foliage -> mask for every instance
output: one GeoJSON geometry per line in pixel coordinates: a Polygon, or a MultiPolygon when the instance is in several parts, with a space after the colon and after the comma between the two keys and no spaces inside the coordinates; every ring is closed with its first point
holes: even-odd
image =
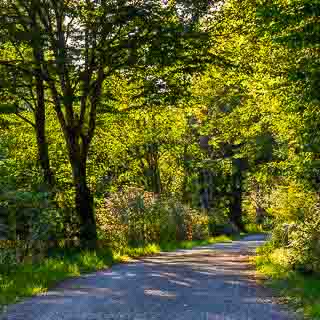
{"type": "Polygon", "coordinates": [[[157,105],[175,104],[183,93],[192,73],[200,70],[205,66],[208,38],[207,33],[200,29],[199,20],[207,11],[209,5],[199,5],[190,0],[190,4],[196,11],[196,16],[189,22],[189,11],[183,6],[178,10],[175,5],[156,0],[133,3],[129,1],[73,2],[59,0],[55,3],[37,0],[23,3],[19,1],[1,1],[1,55],[1,72],[5,78],[1,83],[1,93],[6,104],[2,109],[4,114],[8,113],[7,104],[11,104],[15,109],[13,113],[35,128],[39,162],[42,167],[44,180],[52,188],[55,182],[50,160],[46,131],[46,117],[47,103],[54,111],[54,117],[63,134],[62,138],[65,144],[68,162],[71,168],[74,193],[74,206],[80,223],[79,234],[83,248],[95,249],[97,236],[94,212],[94,197],[87,183],[87,168],[90,147],[94,138],[98,114],[104,111],[115,112],[109,102],[117,100],[111,91],[103,85],[118,76],[135,81],[140,90],[132,99],[139,102],[138,107],[157,105]],[[25,107],[21,109],[33,114],[34,122],[17,110],[22,101],[25,107]]]}
{"type": "Polygon", "coordinates": [[[2,268],[20,263],[43,260],[55,246],[66,249],[79,246],[79,238],[85,247],[111,247],[114,251],[128,250],[128,255],[141,255],[148,244],[151,253],[162,248],[173,248],[180,240],[188,248],[190,241],[202,241],[212,235],[272,230],[271,241],[261,254],[271,263],[284,269],[319,273],[319,194],[320,190],[319,149],[319,52],[318,1],[292,0],[265,1],[227,0],[212,8],[210,1],[171,1],[108,1],[49,1],[47,6],[41,6],[43,0],[10,1],[2,0],[0,4],[2,14],[0,20],[0,239],[11,240],[17,245],[18,251],[8,244],[2,255],[2,268]],[[126,249],[137,245],[140,249],[126,249]]]}
{"type": "Polygon", "coordinates": [[[301,223],[296,226],[290,235],[291,240],[289,246],[292,257],[293,262],[296,268],[308,272],[314,272],[320,274],[320,242],[319,227],[320,225],[319,208],[314,208],[312,214],[308,217],[301,223]]]}
{"type": "Polygon", "coordinates": [[[187,240],[200,240],[208,237],[208,217],[182,204],[176,199],[159,198],[154,194],[135,187],[127,187],[121,192],[117,192],[110,195],[97,210],[97,219],[100,232],[101,238],[109,243],[112,247],[132,245],[144,245],[148,243],[163,243],[187,240]]]}
{"type": "Polygon", "coordinates": [[[296,271],[292,271],[289,263],[288,265],[288,254],[287,250],[282,248],[275,251],[273,247],[268,244],[267,246],[263,247],[258,251],[258,255],[255,259],[255,263],[259,272],[263,275],[268,277],[266,284],[278,292],[283,302],[290,303],[300,314],[302,310],[307,319],[320,319],[320,312],[319,308],[320,298],[320,282],[318,276],[302,274],[296,271]]]}

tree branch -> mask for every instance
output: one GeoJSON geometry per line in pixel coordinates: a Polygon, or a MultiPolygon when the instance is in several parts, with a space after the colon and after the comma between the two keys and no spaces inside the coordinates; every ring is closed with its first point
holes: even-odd
{"type": "Polygon", "coordinates": [[[34,128],[37,126],[31,121],[23,116],[19,113],[19,107],[17,103],[15,103],[16,110],[15,115],[17,116],[23,120],[27,123],[31,125],[34,128]]]}

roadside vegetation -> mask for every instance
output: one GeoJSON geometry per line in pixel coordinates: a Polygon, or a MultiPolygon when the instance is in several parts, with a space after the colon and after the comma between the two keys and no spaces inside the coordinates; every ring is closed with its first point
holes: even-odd
{"type": "MultiPolygon", "coordinates": [[[[260,270],[287,270],[276,275],[304,288],[301,301],[318,301],[317,281],[320,271],[320,132],[320,108],[319,1],[301,0],[237,0],[219,1],[195,0],[127,0],[76,1],[64,0],[0,0],[0,267],[1,303],[13,302],[17,298],[42,291],[64,278],[108,266],[127,255],[133,257],[213,242],[219,237],[238,238],[242,233],[271,232],[271,242],[260,253],[258,263],[260,270]]],[[[305,312],[316,316],[316,303],[305,304],[305,312]]]]}
{"type": "Polygon", "coordinates": [[[258,255],[255,259],[256,266],[259,273],[266,277],[264,284],[268,286],[274,290],[280,298],[280,302],[288,304],[294,310],[302,314],[304,314],[306,319],[320,319],[320,278],[316,275],[295,270],[289,267],[287,263],[285,253],[281,250],[271,251],[265,247],[258,250],[258,255]]]}

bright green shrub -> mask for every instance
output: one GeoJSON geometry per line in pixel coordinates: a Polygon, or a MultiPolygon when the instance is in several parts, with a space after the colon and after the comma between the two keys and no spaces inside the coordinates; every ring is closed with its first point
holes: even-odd
{"type": "Polygon", "coordinates": [[[299,221],[304,221],[309,214],[311,210],[317,202],[315,194],[307,190],[306,186],[291,181],[285,185],[281,185],[271,191],[270,198],[269,200],[271,202],[267,211],[277,220],[277,224],[282,223],[293,223],[299,221]]]}
{"type": "Polygon", "coordinates": [[[196,210],[191,210],[190,214],[191,214],[192,237],[192,240],[201,240],[209,237],[209,219],[207,215],[203,213],[196,210]]]}
{"type": "Polygon", "coordinates": [[[318,201],[315,193],[308,191],[301,185],[292,183],[288,186],[279,188],[273,191],[272,197],[273,201],[270,210],[274,217],[274,227],[272,231],[271,245],[277,250],[274,256],[280,256],[278,250],[284,250],[285,254],[285,259],[288,263],[287,267],[306,272],[311,272],[320,273],[320,210],[317,204],[318,201]]]}
{"type": "Polygon", "coordinates": [[[298,224],[296,228],[291,232],[290,237],[290,241],[289,246],[291,253],[293,262],[297,269],[301,269],[304,271],[310,271],[320,273],[320,212],[319,208],[315,208],[308,218],[303,222],[298,224]]]}

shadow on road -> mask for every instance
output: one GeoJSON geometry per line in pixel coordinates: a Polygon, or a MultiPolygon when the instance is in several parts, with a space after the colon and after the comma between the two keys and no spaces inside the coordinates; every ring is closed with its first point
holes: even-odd
{"type": "Polygon", "coordinates": [[[164,253],[158,256],[146,258],[126,264],[115,266],[111,269],[98,272],[64,282],[55,289],[44,295],[29,299],[24,302],[9,308],[9,312],[0,319],[7,320],[35,320],[64,319],[71,320],[108,319],[149,320],[153,319],[166,320],[176,319],[191,320],[246,319],[271,320],[280,320],[291,319],[286,311],[276,305],[270,291],[257,285],[256,278],[253,268],[248,261],[248,254],[252,254],[253,250],[264,241],[260,238],[250,238],[231,243],[219,244],[199,248],[191,250],[180,250],[174,253],[164,253]]]}

